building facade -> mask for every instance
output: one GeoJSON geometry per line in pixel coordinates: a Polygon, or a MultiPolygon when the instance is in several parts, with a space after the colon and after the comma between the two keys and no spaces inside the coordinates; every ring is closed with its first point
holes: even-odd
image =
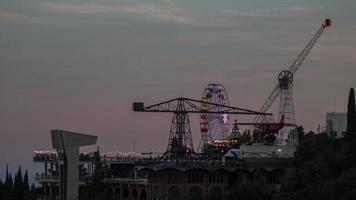
{"type": "MultiPolygon", "coordinates": [[[[138,162],[137,158],[127,157],[111,157],[101,156],[99,161],[95,159],[93,153],[88,154],[79,154],[79,199],[93,199],[93,193],[90,191],[93,190],[93,177],[95,173],[98,162],[100,163],[102,170],[102,178],[100,178],[100,192],[95,195],[95,200],[147,200],[148,198],[147,190],[148,186],[148,179],[140,173],[136,171],[136,162],[138,162]]],[[[59,169],[60,171],[58,154],[56,152],[48,151],[36,151],[33,160],[36,163],[42,164],[43,168],[42,172],[36,174],[35,179],[41,187],[39,194],[37,194],[37,200],[60,200],[59,187],[60,184],[59,169]]]]}
{"type": "Polygon", "coordinates": [[[141,170],[144,171],[148,179],[148,193],[149,199],[157,200],[225,200],[230,190],[244,184],[254,183],[263,184],[263,187],[269,188],[273,192],[278,193],[286,186],[290,178],[294,176],[295,172],[294,162],[293,158],[247,158],[249,159],[218,161],[213,162],[209,161],[196,161],[192,163],[166,163],[157,165],[143,166],[137,167],[141,170]]]}
{"type": "Polygon", "coordinates": [[[344,137],[345,131],[346,133],[347,123],[347,113],[340,113],[333,112],[329,113],[326,113],[326,131],[328,135],[336,138],[340,138],[344,137]]]}

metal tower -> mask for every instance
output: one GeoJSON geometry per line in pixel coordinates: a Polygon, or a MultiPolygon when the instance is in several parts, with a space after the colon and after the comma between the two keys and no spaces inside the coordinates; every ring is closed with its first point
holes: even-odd
{"type": "Polygon", "coordinates": [[[192,138],[188,112],[186,112],[185,106],[183,101],[178,101],[177,104],[177,112],[174,112],[172,119],[168,144],[166,152],[170,152],[165,154],[170,156],[168,157],[179,158],[184,158],[185,155],[191,155],[194,153],[194,149],[193,142],[192,138]]]}
{"type": "MultiPolygon", "coordinates": [[[[282,116],[284,117],[284,122],[286,123],[295,124],[295,116],[293,100],[293,75],[290,71],[286,70],[284,70],[278,75],[278,79],[280,90],[280,96],[278,116],[278,120],[281,120],[282,116]]],[[[297,145],[298,142],[296,136],[295,127],[288,126],[284,126],[279,132],[279,134],[277,137],[277,142],[280,144],[284,145],[288,144],[297,145]]]]}
{"type": "MultiPolygon", "coordinates": [[[[278,114],[279,120],[283,114],[286,122],[294,124],[295,122],[295,118],[293,100],[293,78],[295,74],[302,64],[326,28],[331,26],[331,19],[326,19],[319,29],[294,61],[288,69],[281,72],[278,77],[278,83],[275,87],[272,92],[262,106],[259,112],[266,112],[276,100],[279,95],[280,97],[279,110],[278,114]]],[[[282,130],[278,140],[284,144],[296,145],[298,142],[297,135],[295,131],[288,135],[291,128],[286,128],[282,130]]],[[[256,116],[253,122],[259,122],[264,121],[263,116],[256,116]]]]}
{"type": "Polygon", "coordinates": [[[185,98],[177,98],[167,101],[163,102],[153,105],[145,107],[143,102],[137,102],[133,103],[133,111],[140,112],[154,112],[169,113],[173,113],[173,116],[171,126],[170,133],[167,150],[163,156],[164,159],[172,159],[176,160],[185,159],[190,159],[195,157],[195,155],[191,133],[189,119],[189,113],[228,114],[260,115],[272,115],[269,113],[263,113],[241,108],[229,106],[222,105],[208,102],[185,98]],[[212,109],[204,108],[200,107],[201,104],[207,104],[212,109]],[[214,110],[215,107],[219,107],[222,109],[214,110]]]}

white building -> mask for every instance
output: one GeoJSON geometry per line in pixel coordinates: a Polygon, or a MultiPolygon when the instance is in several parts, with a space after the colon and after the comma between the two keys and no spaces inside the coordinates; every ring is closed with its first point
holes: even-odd
{"type": "Polygon", "coordinates": [[[252,145],[241,145],[239,149],[232,149],[227,152],[224,156],[227,157],[235,157],[240,159],[245,158],[293,158],[294,156],[294,152],[296,151],[296,147],[294,146],[283,146],[269,145],[265,145],[257,143],[256,143],[252,145]]]}
{"type": "Polygon", "coordinates": [[[346,132],[347,124],[347,113],[339,113],[334,112],[330,113],[326,113],[326,129],[327,133],[329,136],[333,136],[336,138],[340,138],[344,137],[344,133],[346,132]]]}

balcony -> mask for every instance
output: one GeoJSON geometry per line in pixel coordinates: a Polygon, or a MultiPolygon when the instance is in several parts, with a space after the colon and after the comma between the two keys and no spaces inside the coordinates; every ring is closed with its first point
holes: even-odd
{"type": "MultiPolygon", "coordinates": [[[[54,163],[59,161],[60,159],[57,153],[58,152],[48,151],[36,151],[34,152],[33,161],[36,162],[52,162],[54,163]]],[[[83,163],[84,162],[93,162],[94,160],[94,156],[90,154],[85,154],[81,153],[80,155],[79,153],[79,161],[83,163]]]]}
{"type": "MultiPolygon", "coordinates": [[[[42,174],[36,174],[35,179],[36,181],[40,183],[43,182],[59,182],[59,175],[55,175],[40,173],[42,174]]],[[[93,177],[88,175],[86,176],[80,176],[80,180],[81,182],[85,182],[91,179],[93,177]]]]}

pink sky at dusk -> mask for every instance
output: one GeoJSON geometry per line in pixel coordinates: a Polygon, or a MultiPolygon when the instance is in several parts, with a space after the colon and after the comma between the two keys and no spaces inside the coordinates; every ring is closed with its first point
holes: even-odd
{"type": "MultiPolygon", "coordinates": [[[[98,143],[103,151],[132,151],[132,139],[136,139],[136,151],[148,151],[154,148],[164,151],[167,144],[171,114],[158,114],[136,113],[131,111],[132,101],[143,101],[148,105],[181,96],[200,99],[205,86],[210,83],[221,83],[227,89],[231,105],[257,111],[275,86],[277,74],[283,69],[287,68],[313,35],[325,18],[333,18],[333,26],[326,31],[296,75],[294,85],[294,99],[297,122],[309,130],[316,130],[318,125],[324,126],[325,112],[345,111],[349,87],[356,87],[356,43],[354,39],[356,14],[353,9],[356,3],[350,0],[339,2],[329,0],[301,1],[290,1],[273,0],[268,3],[256,1],[196,1],[154,0],[150,1],[108,0],[75,0],[58,2],[47,0],[21,1],[0,1],[0,136],[0,178],[7,164],[14,170],[20,163],[34,174],[39,166],[32,163],[33,150],[51,150],[49,131],[53,129],[64,129],[99,135],[98,143]]],[[[199,117],[193,114],[191,118],[194,146],[199,144],[199,117]]],[[[270,111],[276,113],[276,105],[270,111]]]]}

